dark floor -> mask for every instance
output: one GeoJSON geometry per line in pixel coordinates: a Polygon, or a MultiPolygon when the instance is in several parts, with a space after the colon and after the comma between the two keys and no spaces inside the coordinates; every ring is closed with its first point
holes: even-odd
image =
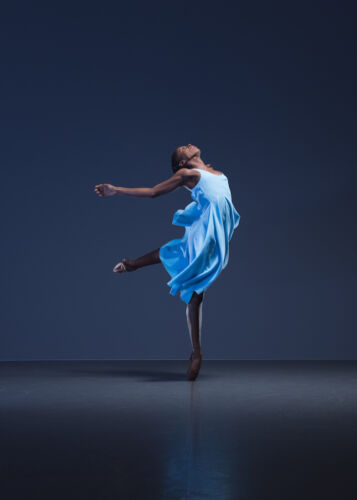
{"type": "Polygon", "coordinates": [[[269,361],[203,361],[199,378],[194,382],[185,381],[186,361],[50,361],[46,362],[0,362],[0,454],[1,500],[16,499],[125,499],[219,499],[286,500],[299,499],[348,500],[357,498],[357,362],[269,361]]]}

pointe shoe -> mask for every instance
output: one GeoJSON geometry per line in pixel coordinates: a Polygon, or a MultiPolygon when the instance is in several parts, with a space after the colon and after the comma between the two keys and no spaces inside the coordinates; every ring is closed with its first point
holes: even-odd
{"type": "Polygon", "coordinates": [[[121,273],[126,272],[126,267],[124,263],[122,262],[118,263],[113,269],[113,272],[117,273],[121,273]]]}
{"type": "Polygon", "coordinates": [[[124,257],[120,263],[119,263],[113,268],[113,272],[118,273],[128,272],[136,270],[136,268],[132,261],[129,260],[125,258],[124,257]]]}
{"type": "Polygon", "coordinates": [[[201,365],[202,359],[202,353],[201,351],[199,355],[192,356],[195,354],[192,352],[189,359],[190,364],[189,365],[187,372],[187,379],[191,381],[194,381],[197,377],[199,373],[201,365]]]}

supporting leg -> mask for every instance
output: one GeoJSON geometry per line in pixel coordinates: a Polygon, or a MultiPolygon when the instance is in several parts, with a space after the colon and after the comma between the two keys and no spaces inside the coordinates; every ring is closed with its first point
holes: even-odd
{"type": "Polygon", "coordinates": [[[201,340],[202,318],[202,310],[203,296],[204,292],[198,295],[196,292],[194,292],[190,301],[186,306],[186,316],[192,347],[195,354],[199,355],[201,348],[201,340]]]}
{"type": "Polygon", "coordinates": [[[199,372],[202,360],[201,343],[202,319],[202,310],[204,291],[199,295],[195,291],[186,307],[186,317],[193,351],[190,357],[190,364],[187,373],[187,378],[190,380],[195,380],[199,372]]]}
{"type": "Polygon", "coordinates": [[[116,265],[113,270],[114,272],[118,273],[134,271],[142,267],[155,264],[157,263],[161,263],[161,260],[159,256],[160,247],[134,260],[126,259],[128,258],[123,258],[121,262],[116,265]]]}

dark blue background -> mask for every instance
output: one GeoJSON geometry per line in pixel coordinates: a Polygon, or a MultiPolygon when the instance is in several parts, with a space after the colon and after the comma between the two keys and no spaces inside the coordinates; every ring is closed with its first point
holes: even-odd
{"type": "Polygon", "coordinates": [[[182,189],[152,200],[126,197],[100,198],[93,191],[95,184],[106,182],[125,187],[153,186],[171,176],[170,155],[177,146],[191,142],[201,148],[203,160],[228,176],[234,203],[242,219],[231,241],[229,265],[209,289],[203,307],[202,348],[206,359],[355,359],[357,352],[355,308],[356,272],[356,75],[355,23],[350,3],[232,2],[70,2],[17,3],[2,9],[0,38],[2,49],[1,105],[2,223],[2,318],[0,359],[71,359],[94,358],[135,359],[185,358],[191,353],[183,301],[169,294],[169,274],[159,265],[119,276],[111,270],[123,257],[135,258],[183,234],[183,228],[171,226],[173,212],[191,202],[189,191],[182,189]]]}

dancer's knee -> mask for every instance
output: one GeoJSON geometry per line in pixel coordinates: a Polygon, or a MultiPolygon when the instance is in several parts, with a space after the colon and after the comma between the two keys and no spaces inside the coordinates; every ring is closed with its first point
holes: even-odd
{"type": "Polygon", "coordinates": [[[204,298],[205,291],[204,291],[199,294],[198,295],[196,291],[194,291],[191,298],[189,303],[196,304],[200,304],[203,300],[203,296],[204,298]]]}

